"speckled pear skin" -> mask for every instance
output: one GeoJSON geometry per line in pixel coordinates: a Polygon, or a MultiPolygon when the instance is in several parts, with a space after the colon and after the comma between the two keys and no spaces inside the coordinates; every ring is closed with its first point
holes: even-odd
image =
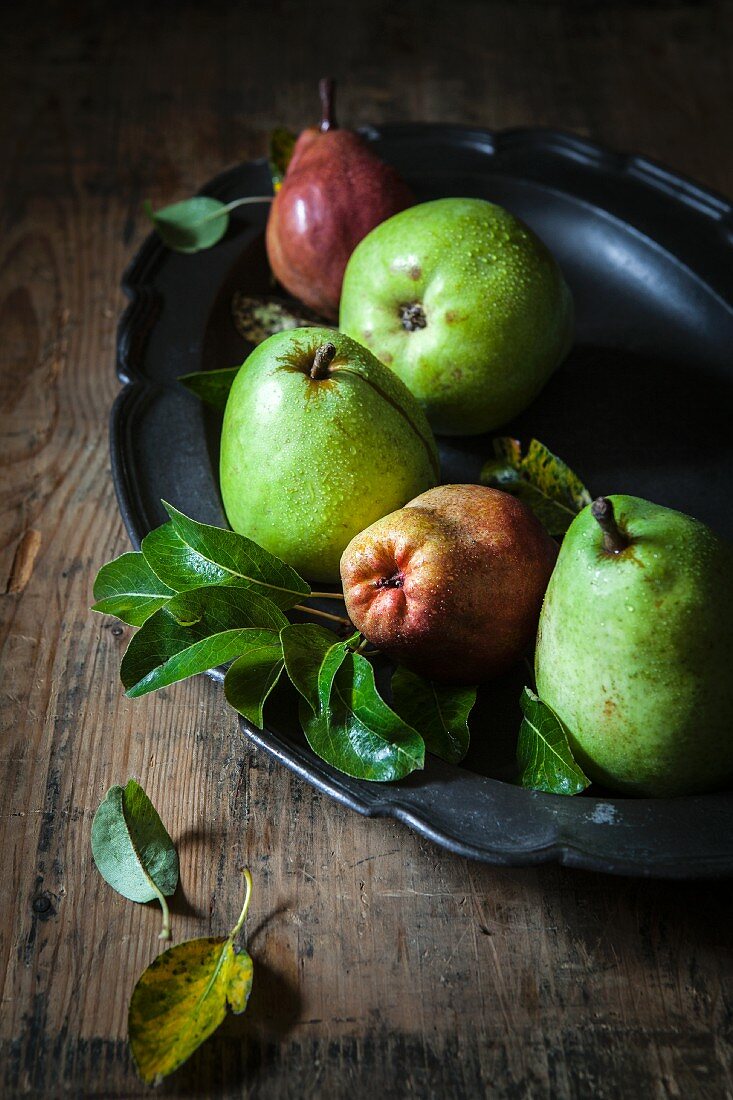
{"type": "Polygon", "coordinates": [[[332,329],[304,328],[275,334],[252,351],[234,380],[225,411],[221,438],[220,479],[223,502],[230,525],[291,565],[311,581],[338,581],[340,554],[355,533],[437,482],[439,469],[435,442],[424,415],[404,385],[363,347],[332,329]],[[308,375],[317,347],[330,341],[337,349],[326,378],[315,380],[308,375]]]}
{"type": "Polygon", "coordinates": [[[727,786],[733,781],[733,550],[702,523],[679,512],[634,497],[610,496],[619,528],[632,540],[628,548],[615,556],[603,550],[603,535],[588,506],[577,516],[567,531],[542,609],[536,653],[536,677],[539,695],[566,724],[574,754],[590,778],[613,790],[634,795],[673,796],[727,786]]]}
{"type": "Polygon", "coordinates": [[[402,664],[433,680],[473,685],[502,674],[533,646],[543,595],[557,555],[557,546],[527,506],[502,491],[475,485],[444,485],[430,490],[358,534],[346,548],[340,564],[347,611],[354,625],[377,647],[402,664]]]}
{"type": "Polygon", "coordinates": [[[570,349],[573,329],[572,296],[550,251],[524,223],[499,206],[479,199],[445,198],[414,206],[384,221],[357,245],[345,270],[340,309],[340,329],[368,347],[404,381],[423,408],[434,430],[440,434],[469,435],[495,429],[516,415],[534,399],[570,349]],[[404,328],[402,306],[416,302],[424,312],[425,327],[404,328]]]}

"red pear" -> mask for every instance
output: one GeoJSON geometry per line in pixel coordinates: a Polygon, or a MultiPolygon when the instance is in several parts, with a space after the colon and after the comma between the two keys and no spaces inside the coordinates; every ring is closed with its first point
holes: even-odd
{"type": "Polygon", "coordinates": [[[319,314],[333,320],[337,319],[344,270],[354,248],[376,225],[416,202],[412,192],[396,171],[377,156],[362,137],[353,131],[336,128],[333,111],[334,83],[324,79],[319,84],[323,110],[320,127],[305,129],[298,138],[281,187],[272,203],[266,231],[267,252],[272,272],[286,290],[319,314]]]}
{"type": "Polygon", "coordinates": [[[523,503],[506,493],[478,485],[445,485],[429,490],[355,536],[341,558],[341,575],[348,614],[356,628],[373,644],[400,663],[433,680],[472,685],[507,671],[533,645],[543,598],[557,555],[557,546],[536,517],[523,503]]]}

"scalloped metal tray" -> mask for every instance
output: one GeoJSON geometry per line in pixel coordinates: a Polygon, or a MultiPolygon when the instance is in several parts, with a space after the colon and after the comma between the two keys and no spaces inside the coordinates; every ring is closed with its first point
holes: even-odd
{"type": "MultiPolygon", "coordinates": [[[[526,220],[555,252],[573,289],[577,308],[577,346],[537,401],[506,430],[526,440],[535,435],[573,464],[593,492],[630,492],[694,514],[731,538],[733,511],[727,504],[733,471],[733,442],[729,428],[733,396],[733,217],[730,203],[642,157],[620,155],[568,134],[545,130],[486,131],[448,126],[410,124],[363,131],[385,159],[395,164],[422,198],[467,194],[499,202],[526,220]]],[[[597,791],[572,799],[521,790],[504,781],[518,724],[519,683],[509,679],[484,692],[473,724],[471,753],[460,768],[429,757],[426,770],[396,785],[376,785],[342,776],[313,755],[300,733],[289,700],[269,713],[265,732],[241,723],[244,734],[304,779],[361,814],[393,816],[447,849],[488,862],[513,866],[550,861],[617,874],[686,878],[729,875],[733,870],[733,792],[669,800],[621,799],[597,791]]],[[[216,476],[219,423],[175,382],[183,372],[239,364],[247,352],[230,319],[232,291],[263,293],[271,289],[262,237],[268,206],[238,210],[227,235],[214,249],[190,257],[172,253],[149,236],[125,274],[123,286],[131,301],[119,325],[117,371],[124,386],[111,412],[112,469],[121,512],[133,544],[165,519],[161,496],[204,522],[224,523],[216,476]]],[[[265,160],[240,165],[216,178],[203,190],[224,200],[270,191],[265,160]]],[[[490,439],[440,440],[444,479],[474,481],[490,439]]]]}

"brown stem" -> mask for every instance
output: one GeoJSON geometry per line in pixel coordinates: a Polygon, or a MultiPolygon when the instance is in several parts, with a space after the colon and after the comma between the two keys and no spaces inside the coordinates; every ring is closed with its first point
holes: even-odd
{"type": "Polygon", "coordinates": [[[630,540],[619,528],[614,514],[613,505],[609,498],[599,497],[591,504],[591,512],[603,532],[603,546],[606,553],[619,554],[630,545],[630,540]]]}
{"type": "Polygon", "coordinates": [[[293,606],[293,609],[304,613],[329,620],[350,627],[352,626],[351,621],[347,618],[330,614],[321,610],[298,604],[293,606]]]}
{"type": "Polygon", "coordinates": [[[321,104],[322,116],[320,126],[320,131],[324,133],[337,128],[337,124],[335,114],[335,82],[333,78],[323,77],[319,82],[319,93],[321,104]]]}
{"type": "Polygon", "coordinates": [[[310,372],[310,378],[317,380],[321,380],[328,376],[330,364],[336,354],[336,348],[333,343],[328,342],[319,346],[315,353],[312,366],[310,372]]]}

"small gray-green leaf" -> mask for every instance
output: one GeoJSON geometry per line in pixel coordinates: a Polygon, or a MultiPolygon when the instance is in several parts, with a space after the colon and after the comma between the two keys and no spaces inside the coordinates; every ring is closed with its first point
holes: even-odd
{"type": "Polygon", "coordinates": [[[563,795],[577,795],[589,786],[590,782],[574,759],[570,747],[565,727],[555,713],[529,689],[525,686],[520,702],[524,717],[520,728],[517,747],[517,761],[519,769],[517,783],[525,788],[563,795]]]}
{"type": "Polygon", "coordinates": [[[133,626],[140,626],[175,593],[152,571],[141,552],[128,552],[101,567],[95,580],[93,592],[96,601],[91,610],[104,614],[112,615],[133,626]]]}
{"type": "Polygon", "coordinates": [[[183,593],[174,597],[148,620],[132,639],[121,663],[121,676],[128,697],[136,697],[234,660],[244,652],[249,644],[248,629],[255,627],[273,629],[277,634],[287,623],[287,619],[274,603],[250,589],[227,586],[210,586],[183,593]]]}
{"type": "Polygon", "coordinates": [[[198,398],[219,411],[224,411],[233,382],[239,372],[240,367],[234,367],[190,373],[179,377],[178,381],[198,398]]]}
{"type": "Polygon", "coordinates": [[[475,687],[456,687],[428,681],[403,667],[397,667],[392,679],[393,708],[408,724],[422,735],[428,751],[451,763],[458,763],[464,758],[469,748],[470,738],[468,726],[468,717],[475,703],[477,691],[475,687]]]}
{"type": "Polygon", "coordinates": [[[227,672],[224,683],[225,696],[231,706],[258,728],[263,728],[263,712],[264,704],[280,678],[284,665],[282,648],[278,631],[251,628],[246,634],[246,647],[227,672]]]}
{"type": "MultiPolygon", "coordinates": [[[[175,565],[170,561],[171,569],[175,568],[179,579],[187,573],[190,581],[188,587],[199,586],[203,583],[213,583],[214,575],[220,578],[217,583],[250,588],[285,609],[292,607],[310,594],[310,586],[294,569],[250,539],[235,532],[195,521],[163,501],[176,535],[193,553],[187,554],[179,548],[175,565]],[[206,582],[199,579],[202,575],[211,577],[206,582]]],[[[161,555],[157,553],[151,564],[156,571],[161,564],[161,555]]],[[[168,551],[169,560],[173,553],[173,542],[169,540],[168,551]]]]}
{"type": "Polygon", "coordinates": [[[173,894],[177,886],[179,869],[178,857],[171,839],[151,801],[137,782],[132,777],[124,788],[118,785],[111,787],[97,811],[92,823],[91,842],[95,863],[104,880],[124,897],[142,903],[158,898],[163,911],[163,927],[161,938],[169,938],[169,916],[165,897],[173,894]]]}
{"type": "Polygon", "coordinates": [[[165,244],[174,250],[185,253],[193,253],[211,247],[221,239],[227,230],[229,219],[228,206],[219,200],[208,196],[196,196],[171,205],[154,212],[149,201],[144,202],[144,211],[165,244]]]}
{"type": "Polygon", "coordinates": [[[331,631],[312,623],[288,625],[281,633],[282,651],[287,672],[293,684],[317,716],[328,708],[334,679],[349,650],[360,636],[358,632],[347,640],[339,641],[331,631]]]}
{"type": "Polygon", "coordinates": [[[377,691],[372,666],[360,654],[349,651],[335,676],[329,709],[316,716],[304,697],[300,709],[300,719],[308,743],[315,753],[334,767],[353,777],[383,782],[396,780],[424,766],[425,745],[421,736],[409,726],[386,704],[377,691]]]}

